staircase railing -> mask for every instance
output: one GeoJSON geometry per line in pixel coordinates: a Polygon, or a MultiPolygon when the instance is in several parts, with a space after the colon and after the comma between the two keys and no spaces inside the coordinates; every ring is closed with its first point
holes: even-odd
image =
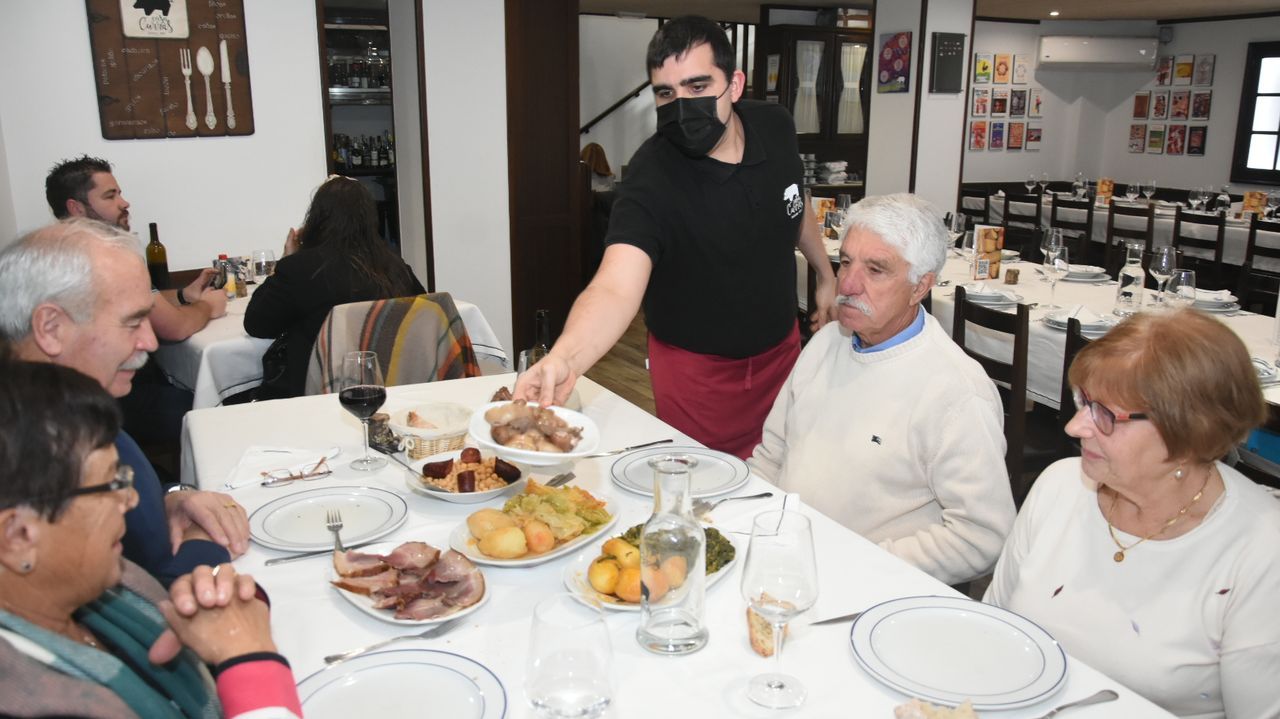
{"type": "Polygon", "coordinates": [[[601,113],[580,128],[580,134],[585,134],[589,132],[591,128],[631,100],[639,96],[651,83],[647,80],[633,90],[626,94],[601,113]]]}

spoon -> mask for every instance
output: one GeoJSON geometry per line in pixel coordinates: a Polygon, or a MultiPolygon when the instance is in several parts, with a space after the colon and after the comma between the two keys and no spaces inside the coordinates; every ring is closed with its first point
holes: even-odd
{"type": "Polygon", "coordinates": [[[205,120],[207,127],[212,130],[216,127],[217,119],[214,113],[210,82],[210,78],[215,68],[214,60],[211,52],[206,46],[202,46],[198,49],[196,58],[197,68],[204,77],[206,93],[206,111],[205,120]]]}
{"type": "Polygon", "coordinates": [[[1094,694],[1079,700],[1063,704],[1053,709],[1037,719],[1048,719],[1069,708],[1084,706],[1112,701],[1118,699],[1118,695],[1115,691],[1108,689],[1098,691],[1094,694]]]}

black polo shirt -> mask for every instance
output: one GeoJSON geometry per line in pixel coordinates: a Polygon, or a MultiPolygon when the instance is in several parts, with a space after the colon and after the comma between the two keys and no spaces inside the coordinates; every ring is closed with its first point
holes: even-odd
{"type": "Polygon", "coordinates": [[[654,265],[643,303],[647,328],[660,340],[690,351],[738,359],[756,355],[782,341],[796,324],[795,249],[804,212],[801,182],[803,170],[791,114],[779,104],[744,100],[734,106],[745,131],[745,147],[741,165],[727,164],[708,157],[692,159],[655,133],[632,156],[625,179],[619,184],[605,245],[622,243],[636,246],[648,254],[654,265]]]}

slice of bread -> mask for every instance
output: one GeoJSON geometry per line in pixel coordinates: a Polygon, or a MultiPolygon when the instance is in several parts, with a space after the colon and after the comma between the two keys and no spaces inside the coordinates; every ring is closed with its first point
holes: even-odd
{"type": "MultiPolygon", "coordinates": [[[[771,657],[775,650],[774,645],[772,624],[748,605],[746,612],[750,643],[753,650],[758,654],[764,657],[771,657]]],[[[791,604],[773,598],[766,593],[762,598],[762,602],[768,603],[791,604]]],[[[784,626],[782,632],[784,640],[788,629],[784,626]]]]}
{"type": "Polygon", "coordinates": [[[913,699],[906,703],[895,707],[894,712],[895,719],[978,719],[978,715],[972,708],[971,703],[967,700],[955,708],[939,707],[919,699],[913,699]]]}

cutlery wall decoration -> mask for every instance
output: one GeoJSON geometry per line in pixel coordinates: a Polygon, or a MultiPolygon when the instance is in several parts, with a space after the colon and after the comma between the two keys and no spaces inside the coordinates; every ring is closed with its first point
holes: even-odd
{"type": "Polygon", "coordinates": [[[244,16],[244,0],[86,0],[89,29],[102,133],[105,139],[158,139],[179,137],[245,135],[255,132],[244,16]]]}

